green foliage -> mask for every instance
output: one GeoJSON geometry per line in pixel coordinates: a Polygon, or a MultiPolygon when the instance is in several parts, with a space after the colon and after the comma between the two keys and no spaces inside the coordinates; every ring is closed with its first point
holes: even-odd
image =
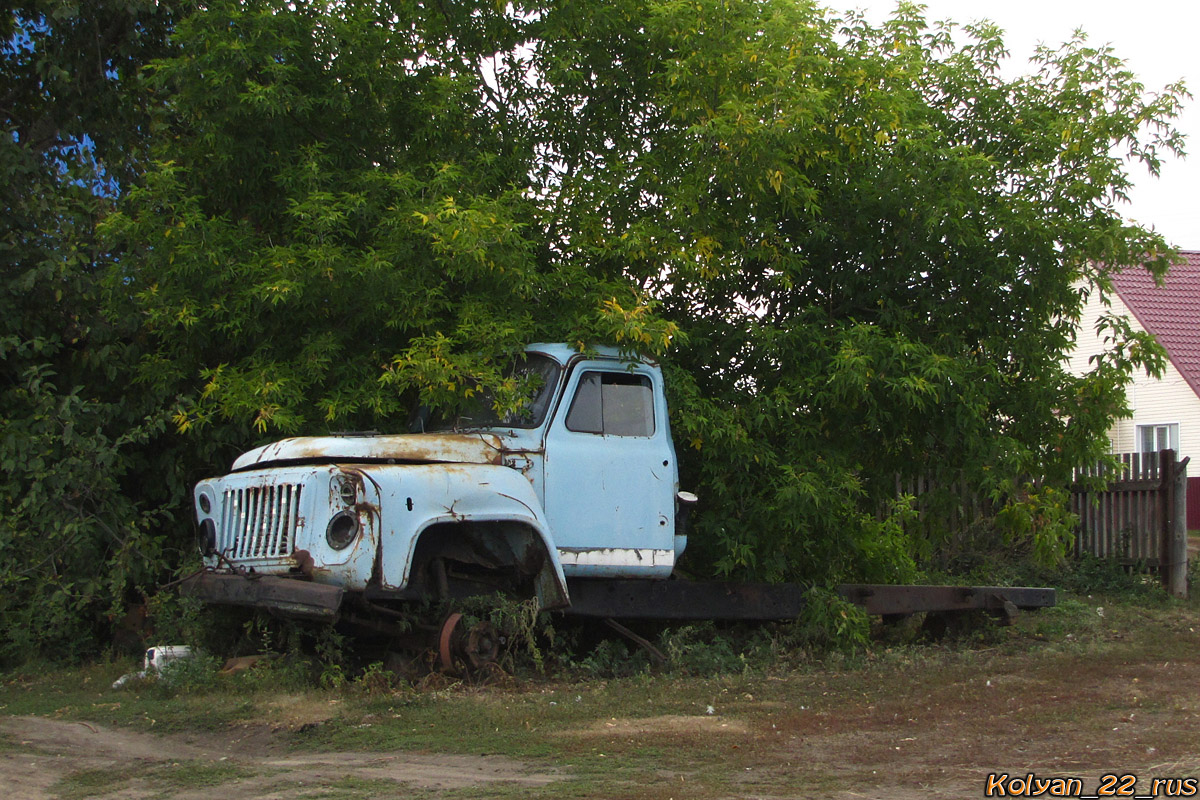
{"type": "Polygon", "coordinates": [[[397,679],[395,674],[385,669],[382,662],[371,662],[354,681],[354,686],[361,691],[370,694],[389,693],[395,686],[397,679]]]}
{"type": "Polygon", "coordinates": [[[144,312],[151,351],[141,360],[141,380],[179,398],[175,423],[207,451],[280,433],[351,427],[395,430],[414,401],[451,409],[487,390],[500,406],[512,394],[499,365],[528,339],[600,341],[669,355],[669,385],[686,486],[703,497],[694,517],[693,568],[735,578],[907,581],[944,541],[906,528],[911,509],[893,503],[897,478],[968,483],[995,505],[1013,546],[1053,560],[1069,528],[1060,491],[1072,467],[1096,456],[1134,368],[1159,368],[1162,352],[1117,320],[1105,321],[1113,349],[1081,379],[1066,372],[1060,355],[1073,341],[1083,285],[1110,294],[1106,270],[1144,262],[1161,271],[1172,253],[1159,235],[1124,223],[1118,209],[1129,183],[1125,154],[1156,171],[1160,151],[1177,151],[1181,85],[1149,94],[1110,51],[1079,38],[1036,54],[1036,73],[1009,80],[1000,74],[1003,45],[995,27],[931,28],[911,5],[878,27],[801,2],[616,2],[596,8],[548,3],[509,13],[499,9],[387,11],[371,0],[345,4],[217,4],[179,24],[180,55],[154,64],[154,86],[172,99],[150,174],[103,230],[135,255],[113,276],[144,312]]]}
{"type": "Polygon", "coordinates": [[[215,655],[196,651],[191,657],[172,660],[163,666],[154,682],[155,690],[162,696],[170,697],[179,694],[199,693],[213,690],[221,682],[219,672],[223,661],[215,655]]]}
{"type": "Polygon", "coordinates": [[[660,637],[660,649],[668,660],[668,667],[674,674],[699,675],[736,674],[748,669],[748,662],[745,655],[730,636],[721,634],[712,623],[695,623],[665,630],[660,637]]]}
{"type": "Polygon", "coordinates": [[[905,5],[877,28],[853,15],[841,20],[805,2],[727,3],[714,2],[621,5],[645,23],[636,35],[581,41],[563,36],[546,45],[563,65],[587,59],[596,84],[644,85],[651,100],[642,114],[604,106],[604,136],[613,142],[587,168],[565,174],[547,214],[592,272],[619,271],[659,301],[661,315],[679,324],[681,345],[672,352],[673,428],[684,449],[686,483],[704,499],[695,516],[696,557],[725,574],[751,578],[904,579],[911,567],[890,553],[920,554],[938,545],[896,539],[877,562],[870,555],[879,505],[894,496],[897,477],[967,482],[1002,508],[1014,544],[1052,559],[1063,547],[1062,493],[1027,489],[1029,475],[1062,486],[1073,467],[1101,455],[1110,419],[1124,410],[1123,389],[1134,369],[1161,367],[1161,352],[1143,338],[1109,320],[1110,352],[1083,378],[1067,373],[1061,355],[1074,339],[1083,285],[1108,294],[1107,270],[1143,263],[1160,273],[1171,255],[1161,236],[1123,223],[1119,206],[1130,184],[1124,155],[1156,172],[1159,152],[1179,151],[1180,137],[1170,124],[1186,94],[1180,84],[1149,94],[1108,48],[1091,48],[1081,36],[1035,54],[1036,73],[1011,80],[1000,75],[1003,44],[992,26],[928,27],[915,6],[905,5]],[[594,51],[608,47],[634,56],[603,60],[594,51]]]}
{"type": "Polygon", "coordinates": [[[1100,558],[1087,553],[1050,575],[1042,574],[1038,576],[1048,584],[1058,586],[1067,591],[1081,595],[1095,594],[1128,600],[1150,600],[1164,603],[1169,597],[1158,575],[1149,572],[1145,569],[1120,563],[1118,559],[1100,558]]]}
{"type": "Polygon", "coordinates": [[[53,384],[49,367],[30,367],[23,385],[11,389],[6,397],[9,414],[0,420],[0,467],[7,477],[0,485],[0,556],[0,617],[7,631],[0,646],[0,661],[16,660],[40,649],[70,659],[94,647],[94,633],[101,622],[122,616],[125,600],[158,577],[164,558],[164,541],[156,530],[162,521],[159,513],[142,510],[122,489],[122,480],[129,478],[129,451],[150,438],[162,425],[151,420],[113,435],[110,420],[124,417],[119,408],[83,399],[78,388],[64,393],[53,384]]]}
{"type": "Polygon", "coordinates": [[[865,650],[868,644],[870,631],[870,618],[862,607],[843,599],[834,589],[823,587],[813,587],[806,594],[806,604],[791,633],[805,646],[819,650],[837,649],[847,651],[865,650]]]}
{"type": "Polygon", "coordinates": [[[211,648],[212,628],[221,626],[218,619],[204,614],[204,605],[198,598],[178,595],[172,592],[159,592],[151,597],[147,604],[147,627],[153,631],[154,639],[159,642],[187,644],[197,649],[211,648]]]}
{"type": "Polygon", "coordinates": [[[553,648],[558,640],[555,627],[548,614],[543,613],[536,596],[519,601],[497,594],[468,598],[455,603],[455,608],[461,609],[464,614],[462,624],[466,630],[479,623],[488,623],[504,643],[497,661],[500,667],[508,673],[522,672],[530,669],[544,675],[546,667],[546,647],[553,648]]]}
{"type": "Polygon", "coordinates": [[[112,208],[114,196],[137,176],[146,133],[149,101],[139,77],[139,67],[167,51],[166,31],[179,3],[168,8],[135,0],[82,4],[33,0],[9,4],[1,16],[0,76],[5,98],[0,105],[0,199],[5,210],[0,222],[0,500],[0,663],[42,654],[69,658],[96,650],[108,625],[142,589],[158,580],[177,555],[162,533],[187,479],[176,474],[159,443],[166,419],[155,398],[128,393],[136,317],[105,314],[99,274],[117,255],[98,244],[95,222],[112,208]]]}
{"type": "MultiPolygon", "coordinates": [[[[224,3],[180,22],[175,37],[186,45],[177,57],[155,64],[152,84],[173,101],[157,125],[156,165],[102,228],[109,240],[138,253],[110,276],[145,313],[144,329],[154,346],[141,362],[141,380],[180,397],[174,418],[180,430],[245,443],[266,435],[364,427],[403,428],[408,409],[417,401],[446,409],[466,402],[482,388],[500,389],[500,364],[541,332],[536,318],[550,299],[544,288],[557,279],[538,262],[537,239],[528,235],[535,208],[523,178],[529,154],[506,139],[496,113],[481,94],[476,59],[515,42],[525,22],[491,10],[474,13],[411,8],[397,13],[388,3],[224,3]]],[[[578,303],[555,314],[582,315],[578,303]]]]}
{"type": "Polygon", "coordinates": [[[1071,499],[1069,491],[1048,485],[1038,486],[1025,483],[1020,498],[1006,504],[997,516],[997,521],[1006,538],[1006,543],[1027,542],[1034,562],[1044,564],[1055,564],[1063,559],[1072,543],[1077,518],[1069,509],[1071,499]]]}
{"type": "Polygon", "coordinates": [[[650,669],[650,661],[645,652],[639,649],[631,652],[627,644],[615,638],[608,638],[600,641],[590,652],[573,662],[573,666],[587,675],[594,678],[625,677],[646,672],[650,669]]]}

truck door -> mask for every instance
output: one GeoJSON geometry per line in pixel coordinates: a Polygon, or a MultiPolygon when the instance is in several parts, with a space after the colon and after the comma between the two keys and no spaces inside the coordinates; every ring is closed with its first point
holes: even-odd
{"type": "Polygon", "coordinates": [[[668,426],[659,371],[645,365],[585,362],[575,366],[546,438],[544,474],[545,509],[566,575],[605,577],[668,577],[674,566],[674,501],[678,472],[668,426]]]}

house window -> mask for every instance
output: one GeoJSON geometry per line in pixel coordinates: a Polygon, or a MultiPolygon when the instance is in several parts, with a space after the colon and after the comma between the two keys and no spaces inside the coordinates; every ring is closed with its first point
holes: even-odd
{"type": "Polygon", "coordinates": [[[571,431],[609,435],[650,437],[654,434],[653,393],[649,377],[627,373],[587,372],[580,378],[574,399],[566,419],[566,427],[571,431]]]}
{"type": "Polygon", "coordinates": [[[1179,426],[1177,422],[1168,424],[1146,425],[1137,426],[1140,452],[1150,453],[1168,449],[1179,451],[1179,426]]]}

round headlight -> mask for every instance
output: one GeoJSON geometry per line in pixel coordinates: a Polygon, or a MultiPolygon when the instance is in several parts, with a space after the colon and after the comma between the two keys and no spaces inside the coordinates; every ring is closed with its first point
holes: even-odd
{"type": "Polygon", "coordinates": [[[335,515],[330,521],[327,527],[327,542],[334,550],[342,550],[349,546],[357,536],[359,531],[358,517],[351,511],[342,511],[335,515]]]}

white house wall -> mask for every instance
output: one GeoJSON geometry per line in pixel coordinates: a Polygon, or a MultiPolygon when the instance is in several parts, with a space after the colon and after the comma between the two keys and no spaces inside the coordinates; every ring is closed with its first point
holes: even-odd
{"type": "MultiPolygon", "coordinates": [[[[1118,420],[1110,431],[1113,452],[1134,452],[1138,450],[1137,426],[1179,423],[1179,457],[1193,457],[1193,463],[1200,463],[1200,422],[1200,399],[1169,360],[1162,379],[1149,378],[1143,370],[1137,373],[1133,382],[1127,389],[1127,398],[1134,417],[1118,420]]],[[[1086,304],[1081,317],[1077,344],[1068,361],[1070,371],[1075,375],[1090,371],[1089,359],[1104,349],[1104,343],[1095,333],[1097,320],[1107,311],[1128,317],[1133,328],[1138,331],[1145,330],[1119,297],[1113,295],[1111,308],[1104,308],[1093,291],[1086,304]]]]}

